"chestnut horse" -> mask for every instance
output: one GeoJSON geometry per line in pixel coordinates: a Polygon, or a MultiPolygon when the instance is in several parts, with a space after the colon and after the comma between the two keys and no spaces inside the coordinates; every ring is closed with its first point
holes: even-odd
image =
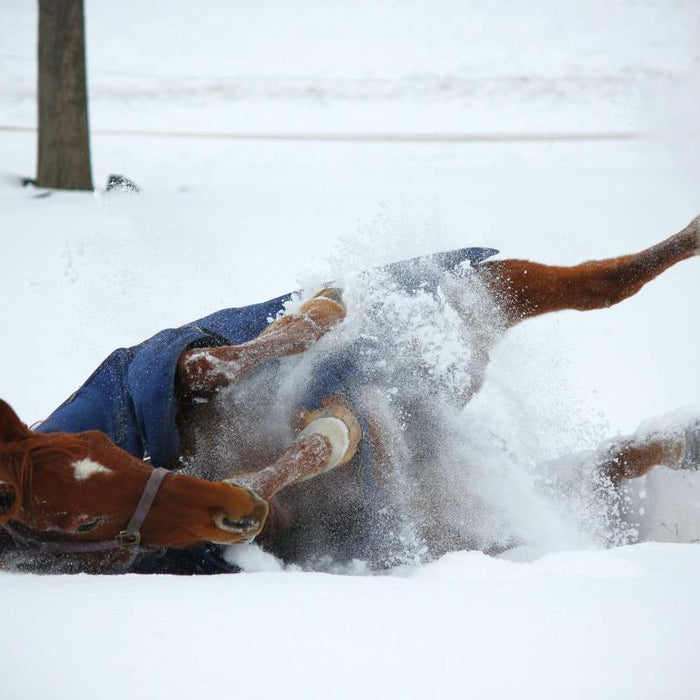
{"type": "Polygon", "coordinates": [[[329,465],[330,441],[312,430],[302,434],[266,472],[249,475],[257,491],[227,481],[213,482],[152,466],[121,449],[101,431],[44,435],[29,431],[6,402],[0,400],[0,489],[1,563],[31,570],[99,572],[127,568],[139,552],[172,548],[188,548],[203,542],[229,544],[250,541],[260,532],[268,514],[268,502],[279,489],[319,473],[329,465]]]}
{"type": "MultiPolygon", "coordinates": [[[[316,386],[313,400],[301,401],[296,410],[277,415],[273,404],[256,410],[245,399],[261,397],[271,376],[301,370],[278,360],[306,354],[317,347],[332,353],[332,345],[322,345],[345,327],[345,296],[340,289],[330,288],[270,324],[268,318],[282,313],[286,298],[235,311],[246,322],[231,332],[222,311],[181,329],[176,343],[172,330],[112,357],[39,428],[47,434],[32,436],[11,417],[9,432],[0,433],[0,463],[5,467],[5,522],[18,523],[37,541],[102,541],[119,536],[141,496],[150,467],[138,459],[149,456],[154,466],[183,466],[189,471],[218,481],[211,484],[178,472],[165,479],[141,530],[142,545],[183,548],[198,542],[236,542],[251,539],[266,522],[256,541],[286,561],[307,561],[320,551],[342,560],[360,556],[380,566],[392,563],[385,541],[394,537],[390,483],[399,476],[395,465],[401,458],[388,435],[388,416],[371,391],[381,376],[359,371],[352,357],[366,356],[365,347],[356,345],[342,355],[338,378],[316,386]],[[31,494],[47,467],[16,467],[33,461],[29,444],[75,439],[70,449],[62,445],[49,454],[62,465],[64,485],[48,503],[42,517],[39,499],[26,497],[26,473],[32,474],[31,494]],[[104,455],[88,457],[84,434],[71,438],[55,432],[80,432],[100,428],[131,455],[109,446],[121,465],[110,477],[98,471],[83,483],[76,479],[76,464],[86,458],[111,470],[112,464],[104,455]],[[137,394],[144,387],[134,380],[143,364],[148,382],[156,375],[155,388],[148,388],[158,410],[141,407],[137,394]],[[98,499],[97,488],[85,490],[92,478],[124,489],[120,499],[98,499]],[[82,519],[65,527],[48,517],[48,512],[72,512],[82,519]],[[149,342],[158,350],[159,366],[142,359],[149,342]],[[246,525],[245,532],[221,529],[221,518],[246,525]],[[175,439],[152,430],[172,422],[175,439]],[[166,498],[180,484],[195,495],[166,498]],[[270,506],[267,514],[250,489],[254,490],[270,506]],[[109,412],[125,396],[127,409],[109,412]],[[180,507],[182,502],[201,503],[204,509],[180,507]],[[213,507],[210,495],[207,488],[221,494],[213,507]],[[169,535],[186,529],[190,538],[169,535]],[[94,524],[84,535],[78,524],[94,524]],[[108,406],[95,408],[98,395],[108,406]]],[[[492,346],[506,329],[528,318],[564,309],[589,310],[608,307],[630,297],[662,271],[700,252],[700,217],[677,234],[639,253],[567,267],[546,265],[523,260],[483,260],[493,252],[469,248],[438,260],[441,290],[419,281],[408,292],[441,294],[446,306],[461,318],[466,328],[474,328],[471,383],[450,395],[449,400],[464,405],[478,389],[492,346]],[[464,300],[464,276],[479,288],[492,307],[486,326],[475,321],[475,309],[464,300]],[[467,258],[473,264],[466,273],[456,265],[467,258]]],[[[639,444],[629,441],[608,447],[600,466],[614,484],[642,474],[656,464],[687,464],[690,440],[685,434],[671,440],[662,435],[639,444]]],[[[413,367],[417,390],[397,399],[413,455],[428,460],[441,426],[431,407],[445,386],[413,367]]],[[[440,507],[421,494],[414,501],[425,513],[440,507]]],[[[274,404],[279,394],[269,391],[274,404]]]]}

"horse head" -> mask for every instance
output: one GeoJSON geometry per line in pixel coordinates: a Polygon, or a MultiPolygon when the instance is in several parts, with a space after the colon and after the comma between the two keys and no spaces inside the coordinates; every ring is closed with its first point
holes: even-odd
{"type": "MultiPolygon", "coordinates": [[[[154,472],[150,465],[119,448],[104,433],[93,431],[76,434],[59,433],[47,434],[33,433],[23,424],[9,405],[0,399],[0,527],[5,526],[22,535],[57,547],[56,543],[64,543],[75,549],[75,544],[107,542],[117,539],[130,521],[154,472]]],[[[141,546],[183,548],[206,542],[228,544],[251,540],[262,528],[268,513],[267,503],[250,490],[224,482],[210,482],[181,473],[169,473],[163,480],[139,529],[141,546]]]]}
{"type": "Polygon", "coordinates": [[[19,510],[18,487],[15,473],[10,467],[10,461],[3,458],[3,447],[7,444],[17,443],[31,435],[31,431],[21,421],[9,405],[0,399],[0,526],[14,518],[19,510]]]}

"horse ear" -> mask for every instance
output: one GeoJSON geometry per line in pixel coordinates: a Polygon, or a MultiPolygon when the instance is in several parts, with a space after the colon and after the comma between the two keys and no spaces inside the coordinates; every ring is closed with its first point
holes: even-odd
{"type": "Polygon", "coordinates": [[[32,435],[27,427],[19,418],[12,408],[4,400],[0,399],[0,442],[8,442],[20,439],[32,435]]]}

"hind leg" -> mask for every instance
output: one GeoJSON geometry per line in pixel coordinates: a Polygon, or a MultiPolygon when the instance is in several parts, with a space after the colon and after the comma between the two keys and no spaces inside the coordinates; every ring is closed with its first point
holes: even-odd
{"type": "Polygon", "coordinates": [[[700,249],[700,217],[696,217],[686,228],[662,242],[639,253],[598,261],[592,261],[569,267],[552,266],[520,260],[487,261],[478,266],[477,270],[503,311],[508,325],[514,325],[522,320],[551,312],[569,309],[582,311],[609,307],[635,294],[648,282],[673,265],[680,261],[698,254],[700,249]]]}
{"type": "Polygon", "coordinates": [[[598,465],[599,471],[617,487],[624,479],[633,479],[643,476],[656,466],[662,465],[675,470],[688,470],[697,471],[700,467],[700,421],[693,421],[670,431],[655,432],[618,438],[602,446],[598,451],[600,458],[598,465]]]}
{"type": "Polygon", "coordinates": [[[345,308],[339,300],[336,289],[325,289],[301,306],[298,313],[285,316],[272,323],[256,338],[244,344],[188,350],[182,353],[179,359],[176,375],[176,386],[181,397],[187,399],[211,397],[218,390],[242,378],[261,364],[267,361],[303,352],[345,318],[345,308]]]}

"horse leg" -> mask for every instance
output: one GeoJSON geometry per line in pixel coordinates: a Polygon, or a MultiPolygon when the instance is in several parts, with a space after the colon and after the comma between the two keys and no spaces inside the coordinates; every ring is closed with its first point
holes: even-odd
{"type": "Polygon", "coordinates": [[[269,511],[263,530],[255,540],[264,547],[270,543],[279,543],[278,538],[293,529],[295,525],[294,511],[283,499],[274,497],[284,489],[320,475],[351,461],[362,438],[362,431],[358,421],[347,406],[341,403],[339,397],[327,400],[324,408],[312,412],[304,411],[299,423],[303,429],[296,439],[273,464],[256,471],[240,473],[224,481],[235,486],[242,486],[253,491],[268,503],[269,511]]]}
{"type": "Polygon", "coordinates": [[[328,403],[325,407],[308,414],[303,421],[304,428],[296,439],[272,465],[257,471],[238,474],[226,482],[251,489],[264,499],[269,500],[280,491],[289,486],[300,483],[349,462],[352,458],[362,437],[362,430],[353,413],[345,406],[339,403],[328,403]]]}
{"type": "Polygon", "coordinates": [[[697,471],[700,467],[700,422],[696,421],[676,430],[623,437],[607,443],[597,451],[601,457],[598,466],[600,473],[607,477],[614,486],[619,486],[624,479],[638,478],[649,472],[653,467],[662,465],[675,470],[688,470],[697,471]]]}
{"type": "Polygon", "coordinates": [[[242,378],[261,364],[269,360],[303,352],[345,317],[345,309],[338,297],[338,290],[327,288],[302,305],[298,313],[285,316],[275,321],[256,338],[241,345],[202,348],[184,351],[179,358],[176,374],[176,386],[180,396],[186,399],[210,397],[218,390],[242,378]]]}
{"type": "Polygon", "coordinates": [[[329,439],[319,434],[311,434],[293,442],[273,464],[258,471],[241,473],[225,481],[236,486],[241,486],[250,489],[267,501],[283,489],[289,486],[321,473],[328,468],[332,451],[332,445],[329,439]]]}
{"type": "Polygon", "coordinates": [[[658,244],[638,253],[604,260],[592,261],[569,267],[552,266],[521,260],[488,261],[479,265],[477,270],[504,313],[507,324],[511,326],[524,319],[555,311],[571,309],[580,311],[609,307],[635,294],[649,281],[671,266],[700,252],[700,217],[697,217],[683,230],[658,244]]]}
{"type": "Polygon", "coordinates": [[[599,472],[610,480],[614,486],[619,486],[623,480],[637,478],[646,474],[655,466],[664,465],[670,468],[677,468],[683,461],[685,453],[685,439],[683,435],[657,435],[642,437],[631,436],[617,440],[605,449],[598,465],[599,472]]]}

